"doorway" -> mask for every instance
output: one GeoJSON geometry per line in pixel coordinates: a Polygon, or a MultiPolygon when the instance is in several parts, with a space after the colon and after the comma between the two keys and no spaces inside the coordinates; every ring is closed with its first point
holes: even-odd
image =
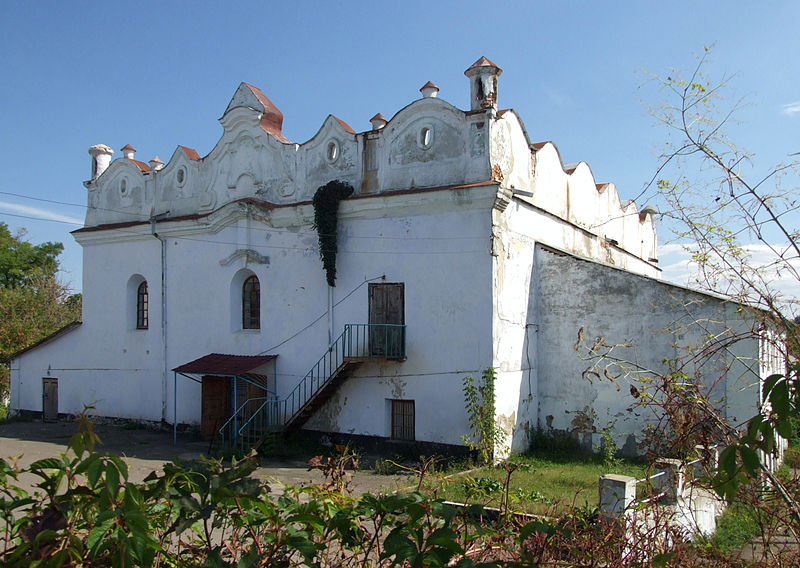
{"type": "Polygon", "coordinates": [[[374,357],[391,358],[399,359],[404,357],[405,353],[404,341],[405,337],[404,322],[404,283],[369,283],[369,317],[368,322],[370,326],[370,356],[374,357]]]}
{"type": "Polygon", "coordinates": [[[51,422],[58,420],[58,379],[53,377],[44,377],[42,380],[42,415],[43,421],[51,422]]]}
{"type": "Polygon", "coordinates": [[[230,415],[230,379],[226,377],[208,376],[203,376],[201,386],[201,433],[204,439],[211,439],[215,437],[218,431],[225,423],[230,415]]]}

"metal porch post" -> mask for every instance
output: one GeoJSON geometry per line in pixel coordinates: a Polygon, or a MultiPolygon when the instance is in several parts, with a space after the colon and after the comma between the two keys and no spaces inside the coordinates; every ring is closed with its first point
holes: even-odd
{"type": "Polygon", "coordinates": [[[173,401],[174,405],[173,418],[173,445],[177,445],[177,372],[174,372],[173,375],[174,388],[173,389],[173,401]]]}
{"type": "Polygon", "coordinates": [[[234,427],[233,440],[235,441],[238,437],[238,403],[237,388],[238,378],[234,376],[233,379],[233,404],[234,412],[233,423],[234,427]]]}

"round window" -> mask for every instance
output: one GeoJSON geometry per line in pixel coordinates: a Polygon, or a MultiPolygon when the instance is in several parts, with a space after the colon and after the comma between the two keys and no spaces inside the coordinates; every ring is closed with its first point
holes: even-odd
{"type": "Polygon", "coordinates": [[[123,179],[120,181],[120,185],[119,187],[121,195],[126,195],[128,191],[127,183],[127,179],[123,179]]]}
{"type": "Polygon", "coordinates": [[[176,179],[179,186],[181,186],[185,183],[186,179],[186,171],[184,167],[180,167],[182,168],[179,168],[176,174],[176,179]]]}

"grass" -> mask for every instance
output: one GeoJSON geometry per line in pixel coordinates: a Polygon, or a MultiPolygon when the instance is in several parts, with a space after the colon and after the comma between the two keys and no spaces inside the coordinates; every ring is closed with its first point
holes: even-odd
{"type": "Polygon", "coordinates": [[[27,422],[31,421],[31,418],[25,415],[19,413],[13,416],[9,416],[8,411],[9,411],[8,406],[0,405],[0,424],[19,422],[27,422]]]}
{"type": "MultiPolygon", "coordinates": [[[[723,514],[717,521],[717,528],[710,541],[713,546],[725,552],[735,550],[763,536],[762,529],[766,535],[780,532],[785,528],[782,524],[787,515],[787,506],[773,491],[768,495],[761,495],[755,502],[750,494],[750,502],[744,498],[751,489],[743,488],[723,514]]],[[[796,487],[797,480],[795,471],[800,464],[800,449],[793,440],[793,445],[788,448],[784,455],[784,462],[777,472],[778,477],[794,498],[798,497],[796,487]]]]}
{"type": "MultiPolygon", "coordinates": [[[[605,464],[598,456],[579,454],[568,455],[540,452],[533,454],[514,456],[513,463],[521,465],[511,476],[509,487],[509,498],[512,509],[537,514],[558,514],[574,507],[596,507],[598,503],[598,481],[601,476],[611,473],[626,475],[641,478],[646,476],[646,466],[643,462],[621,459],[605,464]]],[[[439,497],[458,502],[478,503],[498,507],[502,502],[507,471],[501,466],[487,466],[467,474],[434,479],[428,487],[437,491],[439,497]]]]}
{"type": "Polygon", "coordinates": [[[759,535],[758,512],[739,501],[734,501],[717,521],[717,528],[711,540],[713,546],[725,552],[740,548],[759,535]]]}
{"type": "Polygon", "coordinates": [[[795,469],[800,469],[800,447],[793,445],[786,449],[784,456],[784,463],[787,467],[795,469]]]}

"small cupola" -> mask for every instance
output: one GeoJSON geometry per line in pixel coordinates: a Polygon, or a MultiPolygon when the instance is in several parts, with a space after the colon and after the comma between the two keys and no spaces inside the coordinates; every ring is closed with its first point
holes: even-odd
{"type": "Polygon", "coordinates": [[[373,130],[377,130],[381,129],[386,126],[387,122],[386,118],[380,113],[378,113],[370,119],[371,125],[372,123],[373,130]]]}
{"type": "Polygon", "coordinates": [[[156,155],[154,158],[149,161],[149,164],[152,171],[157,171],[163,168],[164,164],[162,160],[156,155]]]}
{"type": "Polygon", "coordinates": [[[114,152],[109,146],[102,144],[98,144],[90,147],[87,152],[92,156],[91,169],[91,180],[95,180],[107,169],[110,164],[111,158],[114,152]]]}
{"type": "Polygon", "coordinates": [[[485,57],[482,57],[471,66],[464,72],[470,81],[470,110],[478,110],[490,108],[497,109],[497,79],[502,72],[500,68],[491,61],[485,57]]]}
{"type": "Polygon", "coordinates": [[[435,84],[429,81],[419,89],[422,94],[424,98],[436,98],[438,93],[439,89],[435,84]]]}
{"type": "Polygon", "coordinates": [[[130,144],[126,144],[121,150],[125,159],[133,160],[135,155],[136,150],[130,144]]]}

